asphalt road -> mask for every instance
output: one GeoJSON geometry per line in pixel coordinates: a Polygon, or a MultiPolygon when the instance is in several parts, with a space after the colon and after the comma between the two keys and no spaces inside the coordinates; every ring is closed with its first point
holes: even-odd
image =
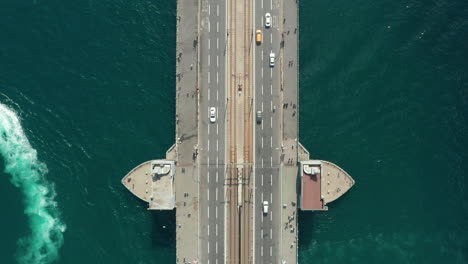
{"type": "Polygon", "coordinates": [[[226,136],[225,129],[226,97],[226,81],[225,77],[226,63],[226,1],[203,0],[200,15],[200,76],[201,80],[200,93],[199,147],[200,197],[200,263],[224,263],[225,253],[225,203],[224,199],[225,155],[226,136]],[[216,107],[216,122],[210,122],[209,112],[210,107],[216,107]]]}
{"type": "MultiPolygon", "coordinates": [[[[204,0],[201,7],[200,22],[200,70],[201,74],[199,135],[200,141],[199,151],[200,167],[200,263],[224,263],[225,253],[225,229],[226,219],[224,193],[224,178],[226,174],[225,160],[226,156],[226,131],[225,127],[226,99],[226,28],[226,1],[204,0]],[[215,107],[217,114],[216,122],[211,123],[209,119],[209,107],[215,107]]],[[[280,223],[280,198],[279,173],[281,140],[280,135],[280,110],[279,91],[280,87],[279,56],[281,36],[279,29],[279,0],[254,0],[254,30],[261,29],[263,33],[263,43],[255,46],[254,61],[255,112],[262,111],[262,123],[255,125],[255,213],[254,221],[255,235],[255,263],[278,263],[279,259],[280,223]],[[264,13],[270,13],[274,19],[271,28],[264,28],[264,13]],[[269,56],[272,51],[276,54],[276,64],[273,68],[269,66],[269,56]],[[263,201],[269,201],[269,210],[268,214],[263,214],[263,201]]]]}
{"type": "Polygon", "coordinates": [[[254,68],[255,80],[255,111],[262,111],[262,123],[255,125],[255,218],[255,263],[279,263],[280,237],[280,194],[279,173],[281,144],[280,131],[280,124],[281,120],[279,95],[280,89],[280,72],[279,58],[281,35],[279,28],[281,22],[279,18],[280,14],[279,0],[255,0],[255,8],[254,12],[255,30],[260,29],[263,34],[263,42],[255,47],[255,64],[254,68]],[[265,27],[265,13],[271,13],[273,25],[269,28],[265,27]],[[272,51],[276,56],[274,68],[269,65],[269,58],[272,51]],[[263,201],[268,201],[269,205],[268,214],[263,214],[263,201]]]}

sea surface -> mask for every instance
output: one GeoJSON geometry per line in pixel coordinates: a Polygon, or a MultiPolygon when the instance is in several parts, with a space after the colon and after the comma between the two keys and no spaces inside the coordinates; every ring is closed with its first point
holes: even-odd
{"type": "MultiPolygon", "coordinates": [[[[162,157],[175,139],[175,72],[176,0],[75,0],[0,0],[0,209],[0,263],[175,263],[175,214],[171,212],[157,213],[146,210],[146,205],[126,191],[119,181],[127,172],[143,161],[162,157]]],[[[312,158],[328,160],[341,165],[356,181],[356,185],[339,200],[329,204],[329,212],[299,213],[299,263],[468,263],[468,2],[463,0],[361,0],[357,1],[301,0],[300,8],[300,141],[310,152],[312,158]]]]}

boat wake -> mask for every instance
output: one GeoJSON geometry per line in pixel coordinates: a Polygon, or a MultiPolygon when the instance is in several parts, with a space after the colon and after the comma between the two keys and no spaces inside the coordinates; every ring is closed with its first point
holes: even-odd
{"type": "Polygon", "coordinates": [[[6,106],[0,103],[0,155],[4,160],[5,168],[5,172],[11,175],[11,182],[20,189],[24,196],[24,203],[25,207],[24,212],[27,216],[31,233],[25,237],[19,239],[17,251],[17,259],[19,263],[49,263],[58,259],[58,251],[63,243],[63,233],[65,230],[65,224],[59,219],[60,213],[55,198],[54,185],[48,182],[44,176],[47,172],[46,165],[37,159],[37,152],[30,144],[22,128],[17,114],[12,110],[6,106]]]}

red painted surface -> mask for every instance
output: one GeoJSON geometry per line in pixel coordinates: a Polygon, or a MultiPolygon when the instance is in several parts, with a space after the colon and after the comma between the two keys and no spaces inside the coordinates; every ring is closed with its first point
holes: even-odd
{"type": "Polygon", "coordinates": [[[323,210],[323,203],[321,199],[321,174],[311,175],[305,174],[302,170],[302,210],[323,210]]]}

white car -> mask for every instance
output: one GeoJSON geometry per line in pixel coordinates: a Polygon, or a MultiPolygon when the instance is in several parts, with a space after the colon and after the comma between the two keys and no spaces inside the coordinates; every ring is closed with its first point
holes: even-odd
{"type": "Polygon", "coordinates": [[[270,27],[271,27],[272,18],[270,13],[266,13],[265,16],[265,27],[269,28],[270,27]]]}
{"type": "Polygon", "coordinates": [[[216,109],[215,107],[211,107],[210,110],[209,119],[210,117],[210,122],[213,123],[216,121],[216,109]]]}
{"type": "Polygon", "coordinates": [[[270,54],[269,61],[269,65],[272,67],[276,66],[275,65],[275,53],[271,52],[270,54]]]}
{"type": "Polygon", "coordinates": [[[264,201],[263,204],[263,213],[266,214],[268,213],[268,201],[264,201]]]}

